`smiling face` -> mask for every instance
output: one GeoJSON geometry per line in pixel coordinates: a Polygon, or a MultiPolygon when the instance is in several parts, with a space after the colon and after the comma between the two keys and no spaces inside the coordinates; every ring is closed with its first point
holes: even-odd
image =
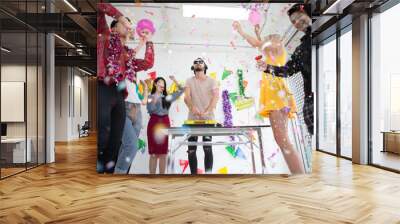
{"type": "Polygon", "coordinates": [[[196,59],[193,63],[194,71],[204,71],[205,69],[205,65],[204,61],[200,59],[196,59]]]}
{"type": "Polygon", "coordinates": [[[160,79],[156,82],[156,88],[158,93],[162,93],[165,89],[165,84],[164,80],[160,79]]]}
{"type": "Polygon", "coordinates": [[[301,31],[306,32],[307,28],[311,25],[311,18],[304,12],[298,11],[291,14],[290,19],[291,23],[294,25],[297,30],[301,31]]]}

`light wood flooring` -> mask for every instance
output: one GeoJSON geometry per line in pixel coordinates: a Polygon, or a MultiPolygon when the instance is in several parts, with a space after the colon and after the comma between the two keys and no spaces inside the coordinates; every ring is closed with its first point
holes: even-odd
{"type": "Polygon", "coordinates": [[[378,224],[400,223],[400,175],[369,166],[354,165],[349,161],[318,152],[314,153],[312,175],[287,177],[283,176],[247,176],[243,175],[229,176],[132,176],[100,175],[95,172],[96,144],[94,136],[65,144],[56,144],[56,163],[42,166],[0,181],[0,223],[174,223],[214,223],[218,224],[233,223],[368,223],[378,224]]]}

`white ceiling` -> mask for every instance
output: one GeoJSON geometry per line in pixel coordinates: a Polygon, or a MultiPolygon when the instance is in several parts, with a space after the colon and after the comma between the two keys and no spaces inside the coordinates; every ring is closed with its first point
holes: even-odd
{"type": "MultiPolygon", "coordinates": [[[[249,46],[232,28],[233,20],[226,19],[188,18],[182,16],[182,4],[170,3],[142,3],[140,6],[135,3],[113,3],[115,7],[132,20],[134,24],[141,19],[146,18],[152,20],[156,28],[156,32],[153,38],[153,42],[157,44],[175,44],[180,45],[185,44],[209,47],[217,46],[228,47],[248,48],[249,46]]],[[[280,34],[288,39],[295,31],[291,24],[286,13],[290,4],[272,3],[274,4],[257,4],[261,9],[262,18],[261,25],[265,24],[261,35],[274,34],[280,34]]],[[[217,4],[206,4],[208,5],[228,7],[240,7],[244,8],[255,7],[256,4],[230,3],[219,3],[217,4]]],[[[245,31],[250,34],[254,35],[253,27],[249,21],[240,21],[245,31]]],[[[298,44],[298,40],[301,35],[297,35],[289,45],[290,47],[289,51],[298,44]]],[[[109,23],[112,20],[108,18],[109,23]]]]}

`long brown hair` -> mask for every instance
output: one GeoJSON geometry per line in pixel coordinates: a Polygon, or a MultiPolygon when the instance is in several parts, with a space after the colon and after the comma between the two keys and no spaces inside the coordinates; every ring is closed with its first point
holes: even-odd
{"type": "Polygon", "coordinates": [[[151,94],[154,94],[156,91],[157,90],[157,86],[156,85],[159,80],[162,80],[164,83],[164,89],[162,95],[163,93],[162,100],[162,107],[165,109],[169,109],[171,105],[171,102],[168,102],[166,99],[167,95],[168,97],[167,89],[167,85],[165,79],[161,77],[157,77],[153,82],[153,86],[151,92],[151,94]]]}

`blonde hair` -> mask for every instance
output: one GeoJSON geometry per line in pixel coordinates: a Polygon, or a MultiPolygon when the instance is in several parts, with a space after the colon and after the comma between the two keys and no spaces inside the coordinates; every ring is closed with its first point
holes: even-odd
{"type": "Polygon", "coordinates": [[[261,52],[266,54],[268,52],[272,53],[276,55],[276,54],[280,55],[284,50],[284,46],[283,44],[281,35],[277,34],[272,34],[267,36],[266,37],[265,35],[264,40],[259,47],[259,49],[261,52]]]}

